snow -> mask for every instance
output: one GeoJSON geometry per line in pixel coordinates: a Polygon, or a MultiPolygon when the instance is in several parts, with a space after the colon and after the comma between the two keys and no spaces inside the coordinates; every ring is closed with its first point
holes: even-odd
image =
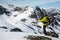
{"type": "Polygon", "coordinates": [[[6,20],[7,23],[8,23],[15,26],[16,27],[20,28],[22,30],[25,32],[33,33],[33,30],[32,30],[29,28],[22,22],[20,20],[24,18],[27,18],[29,14],[30,16],[31,12],[30,11],[31,11],[31,9],[29,9],[28,11],[26,11],[24,13],[20,13],[16,11],[16,12],[12,12],[12,14],[11,17],[6,20]],[[18,15],[15,18],[14,15],[18,15]],[[29,10],[30,10],[30,11],[29,10]],[[29,12],[28,11],[29,11],[29,12]],[[27,12],[28,12],[28,13],[27,12]],[[17,24],[16,23],[17,23],[17,24]]]}
{"type": "MultiPolygon", "coordinates": [[[[36,36],[47,36],[43,34],[43,23],[37,23],[36,25],[38,25],[41,26],[41,28],[36,27],[36,26],[32,25],[32,23],[31,22],[37,22],[35,18],[30,18],[29,16],[32,14],[33,11],[33,8],[29,7],[27,9],[29,9],[21,13],[17,11],[11,11],[11,16],[8,16],[6,14],[4,14],[0,16],[0,27],[2,27],[4,26],[7,27],[8,29],[3,29],[3,28],[0,28],[0,31],[1,33],[0,33],[0,38],[1,40],[26,40],[26,38],[23,38],[23,36],[28,36],[28,35],[36,35],[36,36]],[[17,32],[15,33],[15,32],[10,32],[11,29],[18,28],[21,29],[23,32],[17,32]],[[21,19],[24,19],[25,17],[26,21],[24,22],[21,21],[21,19]],[[16,17],[14,15],[16,15],[16,17]],[[40,34],[41,32],[42,34],[40,34]],[[34,33],[37,33],[37,34],[34,33]]],[[[49,38],[52,38],[52,40],[60,40],[59,38],[60,38],[60,30],[57,30],[60,29],[60,27],[58,26],[57,29],[52,27],[58,35],[59,34],[59,38],[57,39],[57,38],[52,38],[52,37],[49,37],[49,38]]],[[[47,31],[52,31],[50,29],[46,28],[47,29],[47,31]]],[[[52,10],[47,10],[48,12],[52,10]]],[[[47,37],[48,37],[48,36],[47,37]]]]}
{"type": "MultiPolygon", "coordinates": [[[[39,35],[41,34],[31,34],[27,33],[15,32],[17,33],[13,32],[0,32],[0,40],[26,40],[28,39],[24,37],[28,37],[28,35],[39,36],[44,36],[43,34],[39,35]]],[[[55,40],[60,40],[58,37],[58,39],[56,38],[51,37],[47,36],[44,37],[52,38],[50,39],[55,40]]]]}

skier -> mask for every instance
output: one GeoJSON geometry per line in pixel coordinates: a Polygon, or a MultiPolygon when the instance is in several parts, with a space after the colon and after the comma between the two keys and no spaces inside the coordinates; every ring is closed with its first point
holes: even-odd
{"type": "MultiPolygon", "coordinates": [[[[35,13],[37,17],[37,21],[38,23],[41,22],[43,23],[43,32],[44,34],[50,36],[59,38],[57,37],[59,37],[58,34],[57,35],[55,31],[53,32],[47,32],[46,29],[47,26],[50,25],[51,22],[47,14],[41,10],[37,5],[34,11],[34,13],[35,13]]],[[[54,20],[53,19],[53,21],[54,21],[54,20]]]]}
{"type": "Polygon", "coordinates": [[[45,35],[47,35],[46,28],[50,23],[50,22],[47,15],[41,11],[41,10],[37,5],[34,12],[36,14],[37,18],[37,22],[42,22],[43,24],[43,31],[45,35]]]}

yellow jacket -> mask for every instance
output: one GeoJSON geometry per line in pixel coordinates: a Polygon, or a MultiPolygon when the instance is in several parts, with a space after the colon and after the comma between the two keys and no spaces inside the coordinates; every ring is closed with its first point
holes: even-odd
{"type": "Polygon", "coordinates": [[[50,23],[49,22],[48,17],[46,16],[41,19],[36,21],[39,22],[43,22],[45,27],[46,26],[50,23]]]}

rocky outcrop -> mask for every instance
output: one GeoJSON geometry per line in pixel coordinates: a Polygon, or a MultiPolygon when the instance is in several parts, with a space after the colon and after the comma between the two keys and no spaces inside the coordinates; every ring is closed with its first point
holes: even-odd
{"type": "Polygon", "coordinates": [[[52,39],[47,37],[41,36],[28,36],[27,39],[32,40],[52,40],[52,39]]]}
{"type": "Polygon", "coordinates": [[[18,28],[13,28],[15,29],[10,30],[10,32],[21,32],[23,31],[18,28]]]}
{"type": "Polygon", "coordinates": [[[7,9],[0,5],[0,15],[5,14],[9,16],[10,16],[10,11],[7,10],[7,9]]]}

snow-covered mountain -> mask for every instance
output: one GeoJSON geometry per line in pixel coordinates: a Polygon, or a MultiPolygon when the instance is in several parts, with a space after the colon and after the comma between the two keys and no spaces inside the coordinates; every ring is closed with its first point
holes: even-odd
{"type": "MultiPolygon", "coordinates": [[[[41,14],[43,11],[44,15],[45,13],[49,16],[47,17],[50,18],[51,22],[53,19],[53,23],[52,21],[50,25],[48,25],[48,27],[46,29],[46,31],[50,32],[53,31],[54,30],[54,32],[56,32],[59,36],[60,34],[60,20],[59,22],[60,18],[59,20],[60,14],[60,10],[52,8],[50,9],[41,9],[41,11],[39,8],[38,11],[35,11],[37,10],[33,8],[28,6],[24,7],[18,7],[12,6],[11,8],[11,6],[7,8],[5,7],[3,6],[5,5],[0,5],[0,32],[15,32],[13,31],[18,32],[28,33],[31,34],[29,33],[34,34],[43,34],[44,36],[43,29],[43,23],[41,22],[42,23],[37,23],[36,16],[34,13],[34,12],[39,12],[39,10],[40,10],[41,14]],[[50,27],[52,28],[53,30],[51,30],[50,27]],[[54,16],[54,20],[53,18],[54,16]],[[32,15],[33,15],[33,16],[32,17],[32,15]]],[[[39,15],[42,16],[43,18],[43,15],[39,15]]],[[[60,39],[60,36],[59,37],[60,39]]],[[[53,40],[54,40],[54,39],[53,38],[53,40]]]]}

